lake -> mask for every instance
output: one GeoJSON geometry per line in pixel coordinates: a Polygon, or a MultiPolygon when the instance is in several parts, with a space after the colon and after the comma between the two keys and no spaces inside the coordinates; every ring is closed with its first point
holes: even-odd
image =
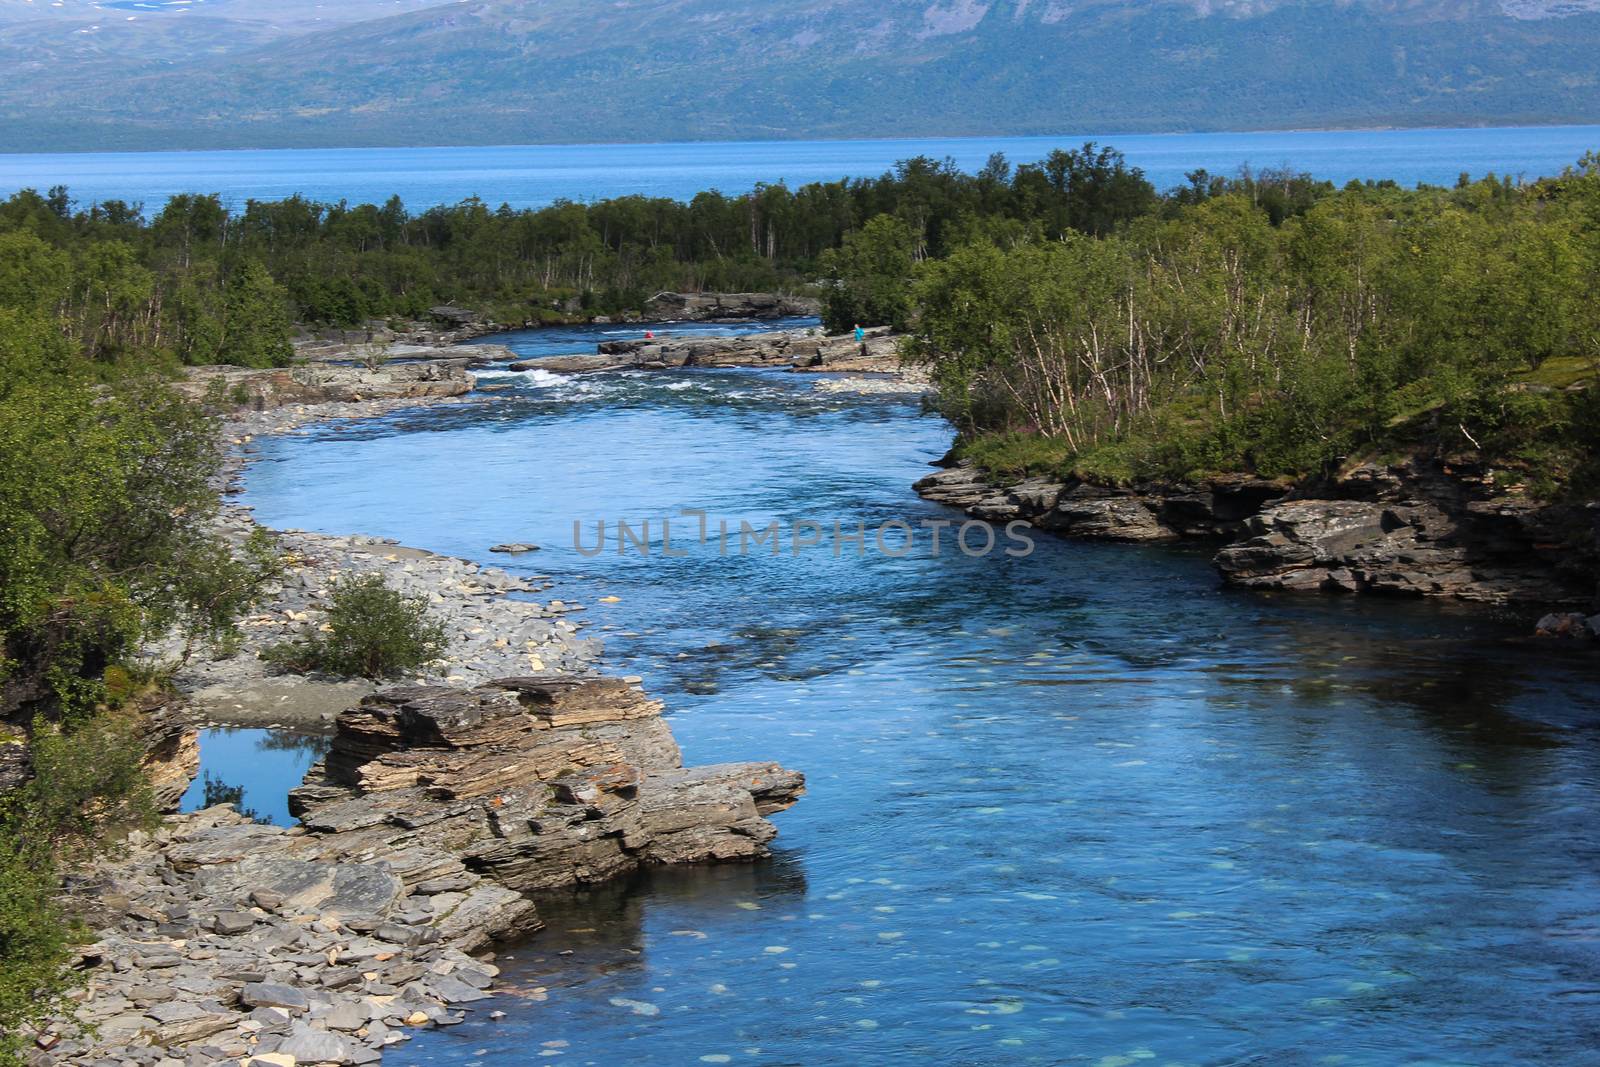
{"type": "Polygon", "coordinates": [[[232,207],[251,199],[278,199],[298,193],[320,201],[380,202],[397,193],[413,210],[478,196],[494,205],[541,206],[560,198],[587,200],[634,194],[685,199],[710,187],[737,194],[764,182],[801,183],[880,175],[898,161],[920,155],[953,159],[966,170],[978,169],[992,152],[1003,152],[1014,162],[1033,162],[1057,147],[1074,147],[1089,139],[1116,146],[1161,189],[1182,183],[1186,172],[1199,168],[1229,176],[1245,165],[1260,169],[1287,165],[1342,184],[1350,179],[1389,178],[1404,184],[1452,184],[1461,172],[1535,177],[1554,175],[1600,145],[1600,126],[1138,135],[1071,132],[1054,137],[603,145],[266,150],[158,153],[0,154],[0,194],[64,183],[80,205],[113,198],[154,207],[179,192],[220,193],[232,207]]]}
{"type": "MultiPolygon", "coordinates": [[[[560,596],[583,603],[615,674],[639,673],[663,700],[689,763],[771,758],[808,773],[810,794],[781,816],[774,858],[755,866],[671,872],[539,904],[549,929],[501,954],[507,989],[462,1026],[425,1034],[384,1057],[399,1067],[510,1067],[525,1064],[1079,1064],[1100,1067],[1595,1063],[1600,1019],[1600,695],[1595,658],[1527,637],[1528,619],[1439,604],[1225,592],[1202,550],[1040,540],[1033,556],[727,555],[691,544],[689,557],[582,556],[572,548],[572,521],[656,517],[693,506],[734,522],[955,518],[909,489],[950,443],[951,427],[910,400],[820,393],[808,377],[753,369],[567,376],[498,370],[494,404],[422,411],[263,440],[245,494],[264,524],[382,535],[485,562],[489,530],[544,544],[535,562],[494,561],[554,575],[560,596]]],[[[604,328],[487,337],[530,357],[591,349],[604,328]]],[[[202,751],[225,780],[261,758],[263,736],[247,733],[202,751]]],[[[302,741],[284,738],[281,789],[293,785],[302,741]]],[[[270,808],[272,784],[255,778],[246,799],[270,808]]]]}

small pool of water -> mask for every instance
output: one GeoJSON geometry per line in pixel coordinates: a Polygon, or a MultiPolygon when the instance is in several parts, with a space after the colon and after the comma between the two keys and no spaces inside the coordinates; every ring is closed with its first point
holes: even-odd
{"type": "Polygon", "coordinates": [[[213,728],[202,731],[200,741],[201,760],[200,773],[180,801],[180,811],[189,812],[205,807],[210,789],[211,799],[235,802],[241,810],[254,812],[258,819],[287,827],[295,824],[287,809],[286,791],[299,784],[313,763],[326,754],[329,738],[277,730],[213,728]],[[221,791],[243,789],[238,799],[221,791]]]}

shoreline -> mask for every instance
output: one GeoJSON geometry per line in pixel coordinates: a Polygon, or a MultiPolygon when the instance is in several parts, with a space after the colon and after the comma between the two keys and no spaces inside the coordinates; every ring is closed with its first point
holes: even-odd
{"type": "Polygon", "coordinates": [[[0,150],[0,156],[35,156],[140,155],[169,156],[235,153],[347,152],[356,153],[378,150],[525,149],[637,148],[745,145],[780,146],[802,143],[881,144],[913,144],[934,140],[966,140],[980,142],[999,140],[1032,139],[1050,141],[1136,137],[1166,137],[1285,134],[1384,133],[1517,130],[1524,129],[1588,129],[1595,124],[1570,121],[1535,123],[1484,122],[1464,125],[1419,124],[1415,125],[1388,124],[1339,126],[1155,129],[1130,129],[1093,133],[972,133],[949,135],[864,136],[819,138],[800,135],[785,138],[652,141],[547,141],[528,144],[510,143],[403,143],[383,141],[331,149],[325,147],[272,145],[151,149],[123,149],[0,150]]]}
{"type": "MultiPolygon", "coordinates": [[[[1383,463],[1359,463],[1332,480],[1270,480],[1227,474],[1191,484],[1151,484],[1114,488],[1042,476],[1013,479],[998,477],[966,461],[950,463],[914,484],[919,495],[987,521],[1023,520],[1065,538],[1133,543],[1196,543],[1216,548],[1213,565],[1224,585],[1245,590],[1444,599],[1531,611],[1530,631],[1578,637],[1584,627],[1569,622],[1558,631],[1543,624],[1554,609],[1600,610],[1600,505],[1542,503],[1496,484],[1493,471],[1418,455],[1383,463]]],[[[1593,615],[1589,635],[1600,639],[1600,615],[1593,615]]]]}
{"type": "MultiPolygon", "coordinates": [[[[164,818],[156,830],[129,834],[126,850],[78,872],[68,896],[99,939],[79,949],[74,966],[89,975],[75,1013],[39,1033],[28,1062],[46,1066],[105,1061],[150,1067],[227,1062],[254,1067],[374,1063],[418,1028],[455,1025],[495,992],[494,945],[540,929],[534,894],[605,882],[649,866],[754,861],[777,833],[767,817],[792,805],[804,792],[804,776],[769,762],[686,767],[658,703],[641,692],[638,679],[599,676],[600,646],[565,617],[582,606],[514,599],[552,588],[481,564],[369,537],[268,531],[296,563],[244,623],[245,643],[231,656],[188,663],[173,677],[183,709],[160,717],[162,747],[145,764],[154,778],[193,780],[199,771],[199,724],[332,733],[332,748],[289,796],[294,828],[253,823],[226,805],[164,818]],[[333,573],[381,572],[404,591],[425,594],[457,637],[445,662],[403,684],[268,675],[256,652],[316,617],[316,599],[333,573]]],[[[252,460],[251,441],[331,420],[370,418],[436,406],[488,401],[470,394],[279,406],[226,419],[227,451],[216,478],[229,493],[252,460]]],[[[247,506],[225,501],[217,519],[232,540],[260,529],[247,506]]]]}

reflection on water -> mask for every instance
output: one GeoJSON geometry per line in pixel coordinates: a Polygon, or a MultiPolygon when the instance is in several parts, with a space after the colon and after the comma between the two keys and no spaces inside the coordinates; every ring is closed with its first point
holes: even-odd
{"type": "Polygon", "coordinates": [[[201,771],[181,800],[180,811],[198,810],[205,803],[207,778],[226,787],[243,790],[236,806],[254,811],[260,820],[286,826],[295,823],[287,811],[287,791],[300,783],[309,767],[328,752],[329,737],[276,730],[222,728],[201,731],[201,771]]]}
{"type": "Polygon", "coordinates": [[[398,1064],[872,1063],[1205,1064],[1588,1063],[1600,1031],[1600,678],[1594,658],[1523,639],[1527,622],[1431,604],[1244,595],[1220,591],[1203,552],[1041,540],[1033,557],[725,556],[695,546],[687,558],[582,557],[571,549],[571,520],[673,514],[686,506],[750,521],[951,517],[907,488],[949,444],[949,428],[902,401],[821,395],[801,376],[748,370],[559,377],[529,372],[491,408],[447,409],[266,443],[248,493],[266,523],[379,534],[482,560],[485,546],[515,537],[546,546],[508,566],[550,574],[606,641],[615,671],[645,674],[692,762],[771,757],[809,772],[810,795],[783,816],[775,860],[739,870],[658,873],[635,884],[542,905],[550,930],[511,950],[506,977],[524,994],[388,1055],[398,1064]]]}

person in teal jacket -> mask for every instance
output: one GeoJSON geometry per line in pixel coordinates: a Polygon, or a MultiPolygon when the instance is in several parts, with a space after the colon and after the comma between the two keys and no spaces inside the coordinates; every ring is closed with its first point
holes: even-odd
{"type": "Polygon", "coordinates": [[[854,339],[857,344],[863,344],[865,339],[865,332],[863,328],[860,324],[856,324],[854,328],[854,339]]]}

